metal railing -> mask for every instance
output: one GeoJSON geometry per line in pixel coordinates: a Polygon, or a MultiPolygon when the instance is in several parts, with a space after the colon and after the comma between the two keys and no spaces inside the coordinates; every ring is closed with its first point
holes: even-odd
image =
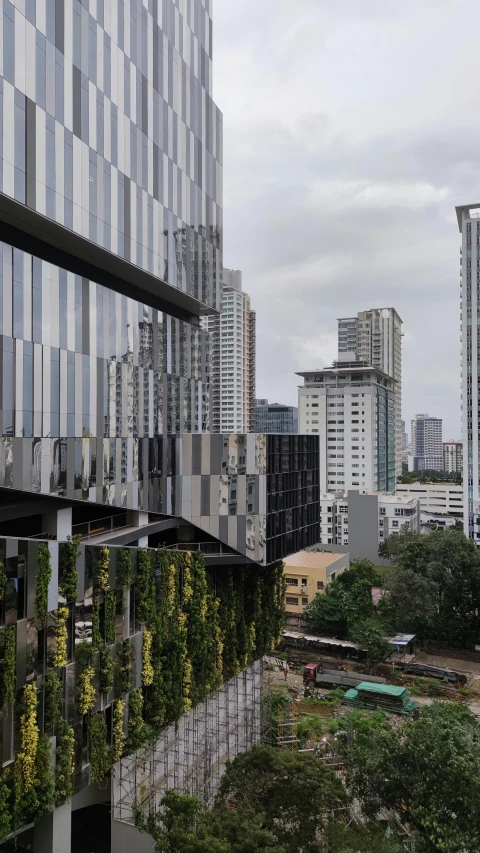
{"type": "Polygon", "coordinates": [[[119,514],[89,521],[74,525],[72,525],[72,536],[82,539],[89,538],[98,535],[112,532],[116,530],[131,526],[131,522],[128,517],[127,512],[119,514]]]}
{"type": "Polygon", "coordinates": [[[214,555],[235,555],[239,553],[219,542],[200,542],[196,543],[188,542],[181,542],[173,545],[166,546],[168,550],[185,551],[200,551],[204,554],[209,556],[214,555]]]}

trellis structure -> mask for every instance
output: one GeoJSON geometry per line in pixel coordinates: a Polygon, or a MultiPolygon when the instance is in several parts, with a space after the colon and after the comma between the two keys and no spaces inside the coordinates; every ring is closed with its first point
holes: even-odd
{"type": "Polygon", "coordinates": [[[212,806],[227,762],[261,741],[261,719],[263,662],[259,660],[230,680],[174,723],[166,727],[155,741],[116,763],[112,769],[112,815],[115,820],[134,824],[134,808],[138,807],[147,815],[157,809],[165,792],[171,789],[200,798],[206,807],[212,806]]]}

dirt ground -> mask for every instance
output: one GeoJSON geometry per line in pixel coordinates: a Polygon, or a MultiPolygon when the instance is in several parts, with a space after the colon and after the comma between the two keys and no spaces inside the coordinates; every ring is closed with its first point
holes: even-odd
{"type": "MultiPolygon", "coordinates": [[[[264,672],[265,685],[272,687],[284,687],[293,698],[299,698],[303,696],[303,664],[297,667],[289,666],[286,680],[283,668],[285,664],[271,657],[264,672]]],[[[466,661],[455,660],[455,669],[459,672],[465,672],[469,679],[468,686],[473,692],[478,693],[478,697],[473,698],[466,704],[472,712],[480,717],[480,678],[479,665],[466,661]],[[476,671],[471,670],[472,665],[476,667],[476,671]],[[463,664],[468,665],[468,669],[464,668],[463,664]]],[[[421,706],[429,705],[436,701],[433,697],[415,695],[414,699],[421,706]]],[[[354,664],[348,660],[343,663],[346,669],[353,669],[354,664]]],[[[425,660],[430,656],[422,655],[421,659],[433,664],[433,661],[425,660]]],[[[322,693],[329,693],[328,689],[321,687],[322,693]]],[[[447,667],[447,662],[439,664],[447,667]]],[[[327,661],[326,657],[322,655],[322,660],[327,661]]],[[[444,697],[442,701],[450,701],[444,697]]]]}

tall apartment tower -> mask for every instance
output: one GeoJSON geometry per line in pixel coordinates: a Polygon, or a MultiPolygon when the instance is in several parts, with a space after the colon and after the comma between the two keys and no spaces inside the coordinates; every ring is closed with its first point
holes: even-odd
{"type": "MultiPolygon", "coordinates": [[[[264,589],[272,607],[279,578],[278,559],[319,541],[318,442],[313,436],[270,436],[242,433],[210,435],[207,337],[199,319],[220,313],[222,301],[222,116],[212,98],[212,0],[57,2],[0,3],[0,337],[0,656],[2,673],[1,734],[2,792],[1,843],[10,830],[20,835],[17,846],[45,852],[71,850],[71,811],[94,802],[108,802],[99,821],[112,819],[111,849],[145,849],[145,839],[125,841],[125,785],[136,776],[132,741],[147,722],[157,736],[165,723],[174,725],[201,694],[183,663],[194,626],[187,611],[187,588],[205,590],[207,577],[220,599],[232,601],[244,590],[251,601],[264,589]],[[147,627],[161,623],[162,646],[149,644],[151,676],[144,674],[147,627]],[[229,566],[234,595],[221,590],[221,563],[229,566]],[[129,771],[119,765],[123,750],[129,752],[129,771]],[[153,686],[144,702],[141,688],[153,686]]],[[[177,772],[188,766],[193,794],[206,776],[206,753],[193,755],[190,744],[199,742],[193,718],[179,753],[178,726],[174,737],[176,751],[162,785],[178,785],[177,772]]],[[[231,370],[251,328],[244,294],[230,283],[235,346],[227,345],[231,370]]],[[[221,662],[220,644],[230,642],[231,623],[217,630],[215,665],[208,637],[203,647],[213,664],[203,688],[233,674],[221,662]]],[[[242,660],[262,655],[269,629],[252,634],[244,630],[242,660]]],[[[142,803],[153,807],[158,796],[158,772],[151,771],[149,792],[141,770],[142,803]]],[[[164,738],[144,765],[157,766],[164,738]]]]}
{"type": "Polygon", "coordinates": [[[463,469],[463,444],[454,440],[451,440],[447,442],[443,442],[443,470],[450,473],[457,473],[461,474],[463,469]]]}
{"type": "Polygon", "coordinates": [[[464,516],[464,533],[480,545],[480,462],[479,457],[480,401],[480,381],[478,353],[480,349],[480,336],[477,329],[480,317],[480,203],[456,207],[458,225],[461,236],[460,261],[461,364],[461,386],[463,462],[464,516]]]}
{"type": "Polygon", "coordinates": [[[394,379],[395,383],[395,441],[396,475],[400,475],[402,471],[402,437],[401,412],[402,362],[401,358],[402,336],[402,321],[395,308],[381,308],[358,312],[356,317],[338,319],[338,360],[356,360],[369,363],[394,379]]]}
{"type": "Polygon", "coordinates": [[[443,470],[443,449],[442,426],[442,419],[431,417],[427,414],[417,414],[411,422],[411,431],[410,470],[443,470]]]}
{"type": "Polygon", "coordinates": [[[304,385],[299,388],[299,434],[318,434],[320,438],[320,493],[351,489],[394,492],[396,482],[395,446],[395,383],[391,376],[365,362],[335,362],[334,367],[297,373],[304,379],[304,385]]]}
{"type": "Polygon", "coordinates": [[[211,419],[211,431],[227,433],[255,432],[255,352],[256,314],[251,308],[250,296],[242,290],[242,273],[238,270],[231,270],[223,268],[223,303],[221,316],[207,316],[202,321],[202,327],[207,330],[210,336],[210,391],[212,412],[211,419]]]}

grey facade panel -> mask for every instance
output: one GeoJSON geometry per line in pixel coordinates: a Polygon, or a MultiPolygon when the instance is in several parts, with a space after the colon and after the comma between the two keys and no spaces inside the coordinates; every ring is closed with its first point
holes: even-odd
{"type": "Polygon", "coordinates": [[[373,563],[378,564],[378,534],[379,528],[378,495],[366,495],[354,490],[348,490],[348,497],[349,520],[348,527],[348,548],[351,559],[370,559],[373,563]]]}

